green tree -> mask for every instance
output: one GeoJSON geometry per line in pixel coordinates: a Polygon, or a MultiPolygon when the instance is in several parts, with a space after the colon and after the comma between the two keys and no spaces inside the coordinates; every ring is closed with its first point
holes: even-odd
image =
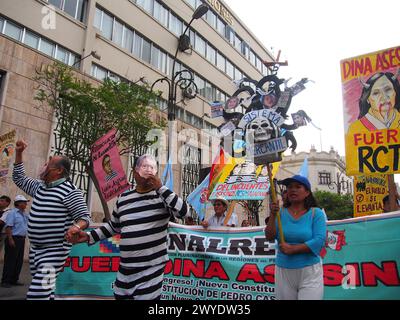
{"type": "Polygon", "coordinates": [[[350,194],[340,195],[336,193],[332,193],[327,191],[321,191],[317,190],[319,191],[313,192],[314,196],[317,201],[318,205],[322,208],[324,208],[329,220],[338,220],[345,219],[353,217],[353,196],[350,194]]]}
{"type": "Polygon", "coordinates": [[[91,159],[91,145],[114,127],[117,131],[117,141],[121,155],[130,153],[137,154],[144,151],[155,141],[146,140],[148,131],[152,129],[161,129],[165,127],[165,122],[155,123],[151,121],[151,111],[157,96],[146,87],[131,83],[117,82],[107,79],[103,83],[94,85],[82,77],[75,76],[71,68],[57,62],[37,70],[35,79],[38,84],[36,91],[35,100],[39,101],[41,107],[50,107],[50,111],[54,113],[57,122],[56,131],[59,136],[57,150],[68,156],[73,161],[79,162],[86,171],[93,182],[99,194],[106,219],[111,218],[107,204],[102,197],[97,180],[94,174],[91,159]]]}

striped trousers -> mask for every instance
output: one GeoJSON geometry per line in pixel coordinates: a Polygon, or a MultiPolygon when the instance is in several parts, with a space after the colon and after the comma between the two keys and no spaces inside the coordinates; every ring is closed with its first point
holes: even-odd
{"type": "Polygon", "coordinates": [[[62,270],[69,255],[71,249],[70,245],[61,244],[57,246],[39,247],[31,245],[29,254],[30,268],[32,277],[32,281],[27,294],[27,300],[33,300],[39,299],[42,300],[47,300],[54,299],[54,294],[57,276],[62,270]]]}
{"type": "Polygon", "coordinates": [[[120,265],[114,285],[114,295],[116,300],[158,300],[161,298],[161,291],[162,287],[165,263],[150,267],[125,268],[120,265]]]}

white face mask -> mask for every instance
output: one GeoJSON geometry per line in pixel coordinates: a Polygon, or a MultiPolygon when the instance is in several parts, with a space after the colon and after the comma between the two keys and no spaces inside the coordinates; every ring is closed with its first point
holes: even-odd
{"type": "Polygon", "coordinates": [[[140,176],[144,178],[148,178],[151,175],[155,175],[157,172],[157,164],[153,161],[150,159],[145,158],[140,165],[141,166],[138,166],[136,170],[140,176]]]}

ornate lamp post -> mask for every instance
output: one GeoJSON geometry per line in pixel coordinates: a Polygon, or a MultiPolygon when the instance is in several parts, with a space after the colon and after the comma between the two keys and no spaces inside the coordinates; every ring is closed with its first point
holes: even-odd
{"type": "Polygon", "coordinates": [[[151,89],[159,82],[161,83],[166,82],[168,86],[168,149],[167,153],[169,159],[171,156],[172,136],[176,115],[176,105],[177,89],[178,87],[185,92],[188,92],[188,88],[194,88],[194,92],[190,94],[193,99],[197,93],[197,87],[194,81],[193,73],[189,70],[185,69],[175,73],[176,59],[179,51],[183,52],[190,48],[190,37],[186,34],[192,22],[202,17],[209,9],[207,5],[201,4],[194,12],[190,21],[182,35],[179,38],[178,45],[173,60],[171,79],[168,76],[158,79],[152,84],[151,89]]]}

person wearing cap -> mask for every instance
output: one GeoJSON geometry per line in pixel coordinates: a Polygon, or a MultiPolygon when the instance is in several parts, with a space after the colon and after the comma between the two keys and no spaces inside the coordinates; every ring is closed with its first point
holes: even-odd
{"type": "Polygon", "coordinates": [[[67,156],[58,155],[51,157],[41,171],[39,179],[26,177],[22,154],[28,145],[22,140],[17,140],[15,150],[15,160],[13,172],[13,181],[18,187],[33,198],[29,214],[27,234],[30,244],[29,261],[32,280],[27,293],[27,299],[37,299],[46,300],[53,299],[57,276],[63,268],[71,250],[72,245],[65,239],[66,235],[75,236],[83,229],[87,228],[91,220],[89,211],[82,193],[69,179],[71,163],[67,156]]]}
{"type": "Polygon", "coordinates": [[[211,227],[221,227],[219,226],[236,227],[238,224],[238,218],[236,214],[237,213],[232,212],[232,214],[228,221],[227,221],[225,225],[225,220],[227,212],[228,206],[228,201],[222,198],[218,198],[218,199],[212,201],[214,210],[215,213],[210,217],[207,219],[202,221],[201,224],[204,228],[211,227]]]}
{"type": "Polygon", "coordinates": [[[1,196],[0,197],[0,255],[1,255],[3,250],[4,244],[6,238],[5,229],[4,229],[6,218],[8,214],[9,210],[9,206],[11,202],[11,200],[8,196],[4,195],[3,195],[1,196]]]}
{"type": "Polygon", "coordinates": [[[279,300],[319,300],[323,299],[323,289],[324,291],[322,261],[319,253],[325,244],[326,232],[326,217],[324,212],[318,207],[311,190],[311,184],[307,178],[299,175],[294,176],[283,180],[281,184],[285,185],[287,189],[287,200],[280,209],[278,203],[271,203],[270,208],[271,212],[269,221],[265,229],[266,240],[272,241],[276,239],[280,239],[276,216],[279,210],[284,238],[284,242],[280,242],[276,257],[275,276],[275,286],[276,298],[279,300]]]}
{"type": "Polygon", "coordinates": [[[6,233],[7,237],[5,241],[5,248],[4,265],[1,283],[2,287],[8,288],[14,285],[24,285],[18,282],[19,276],[23,265],[23,261],[25,244],[25,239],[27,232],[28,216],[26,213],[26,209],[28,200],[22,195],[16,195],[14,202],[14,209],[9,210],[6,220],[6,233]]]}

